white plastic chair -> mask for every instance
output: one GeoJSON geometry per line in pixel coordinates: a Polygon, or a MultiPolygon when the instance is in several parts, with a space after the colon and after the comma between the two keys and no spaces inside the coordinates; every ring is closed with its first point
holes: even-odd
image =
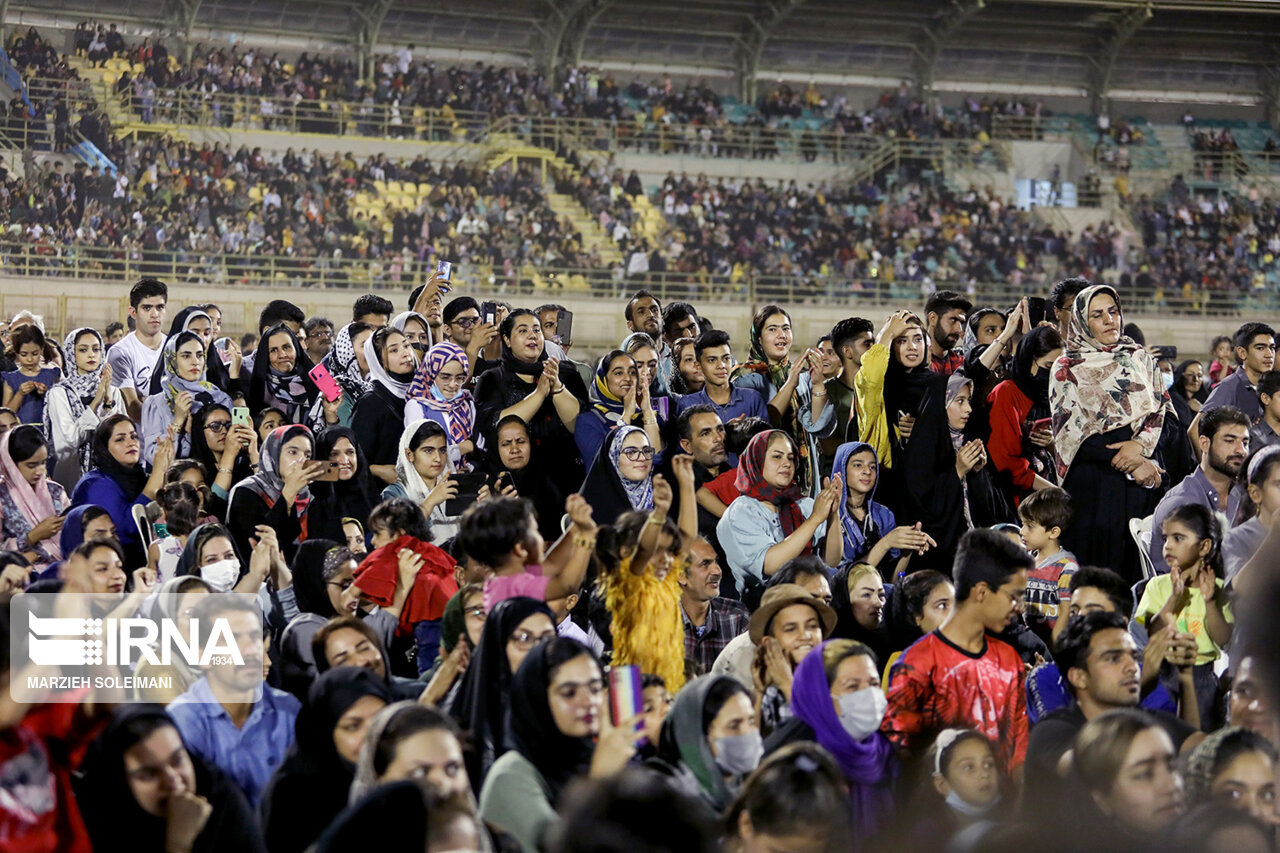
{"type": "Polygon", "coordinates": [[[1134,518],[1129,520],[1129,532],[1137,545],[1142,566],[1143,578],[1150,579],[1157,574],[1156,569],[1151,559],[1149,551],[1152,535],[1153,514],[1143,518],[1134,518]]]}

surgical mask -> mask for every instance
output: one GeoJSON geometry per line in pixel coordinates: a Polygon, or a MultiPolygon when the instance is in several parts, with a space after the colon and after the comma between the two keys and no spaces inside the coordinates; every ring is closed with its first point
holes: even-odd
{"type": "Polygon", "coordinates": [[[737,776],[745,775],[756,769],[764,753],[763,740],[759,732],[755,731],[747,734],[728,736],[716,739],[714,743],[717,754],[715,758],[716,764],[726,773],[737,776]]]}
{"type": "Polygon", "coordinates": [[[234,586],[240,575],[240,566],[239,561],[232,559],[226,559],[200,567],[201,577],[217,591],[222,592],[228,591],[234,586]]]}
{"type": "Polygon", "coordinates": [[[986,806],[976,806],[962,799],[953,788],[946,796],[945,801],[948,806],[961,814],[972,817],[980,817],[989,813],[999,802],[999,796],[986,806]]]}
{"type": "Polygon", "coordinates": [[[879,730],[887,708],[887,699],[883,691],[878,687],[870,687],[840,696],[838,700],[840,724],[855,741],[860,741],[879,730]]]}
{"type": "Polygon", "coordinates": [[[447,402],[457,397],[459,393],[455,392],[452,396],[446,396],[434,383],[429,387],[429,392],[436,401],[447,402]]]}
{"type": "Polygon", "coordinates": [[[1167,390],[1171,389],[1174,383],[1174,373],[1163,373],[1164,379],[1165,389],[1167,390]]]}

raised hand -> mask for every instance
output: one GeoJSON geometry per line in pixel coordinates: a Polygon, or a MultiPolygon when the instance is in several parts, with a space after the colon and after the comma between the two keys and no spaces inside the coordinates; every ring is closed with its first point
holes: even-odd
{"type": "Polygon", "coordinates": [[[668,513],[673,502],[673,491],[665,478],[657,474],[653,479],[653,494],[654,512],[663,517],[668,513]]]}
{"type": "Polygon", "coordinates": [[[598,529],[594,521],[590,504],[580,495],[575,493],[566,498],[565,511],[570,517],[572,523],[579,533],[586,535],[592,534],[598,529]]]}
{"type": "Polygon", "coordinates": [[[681,453],[671,458],[672,472],[680,488],[691,487],[695,484],[695,478],[693,465],[694,461],[691,455],[681,453]]]}

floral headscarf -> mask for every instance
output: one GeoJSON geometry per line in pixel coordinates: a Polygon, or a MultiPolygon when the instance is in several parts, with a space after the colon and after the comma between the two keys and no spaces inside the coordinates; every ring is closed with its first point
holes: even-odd
{"type": "MultiPolygon", "coordinates": [[[[797,475],[785,489],[778,489],[768,484],[763,477],[763,467],[770,441],[777,435],[785,436],[792,451],[796,450],[796,443],[783,430],[770,430],[754,435],[740,458],[734,487],[744,496],[772,504],[778,507],[784,536],[788,536],[805,521],[798,503],[803,493],[798,481],[798,469],[801,461],[798,457],[793,466],[797,471],[797,475]]],[[[812,553],[812,543],[807,543],[805,553],[812,553]]]]}
{"type": "Polygon", "coordinates": [[[359,366],[352,340],[351,331],[351,324],[347,324],[336,333],[331,351],[322,361],[330,373],[343,389],[344,393],[350,395],[353,403],[365,394],[372,390],[372,383],[365,378],[359,366]]]}
{"type": "Polygon", "coordinates": [[[231,407],[232,401],[227,394],[207,380],[207,370],[203,370],[197,380],[185,380],[178,373],[178,349],[183,345],[193,340],[200,344],[202,355],[205,351],[205,345],[199,334],[189,331],[185,331],[168,339],[163,350],[163,364],[164,374],[161,381],[161,388],[170,412],[176,412],[176,398],[179,393],[186,392],[192,394],[193,399],[190,413],[194,414],[210,403],[231,407]]]}
{"type": "Polygon", "coordinates": [[[442,369],[451,361],[458,361],[466,373],[469,363],[465,350],[451,342],[442,342],[430,348],[418,368],[408,390],[407,399],[421,401],[425,407],[448,414],[450,444],[457,444],[469,439],[473,432],[475,410],[471,393],[464,388],[451,399],[445,399],[434,383],[442,369]]]}
{"type": "MultiPolygon", "coordinates": [[[[78,420],[94,397],[104,369],[107,363],[104,342],[101,334],[94,328],[82,327],[73,330],[63,341],[64,377],[56,384],[65,389],[72,420],[78,420]],[[75,340],[86,334],[92,334],[98,341],[103,350],[98,368],[88,373],[81,373],[76,365],[75,354],[75,340]]],[[[44,431],[46,436],[54,436],[51,417],[53,407],[46,405],[44,409],[44,431]]],[[[87,471],[90,466],[89,457],[90,441],[86,441],[79,449],[82,468],[87,471]]]]}
{"type": "Polygon", "coordinates": [[[1128,426],[1148,456],[1154,452],[1162,431],[1165,416],[1172,406],[1155,358],[1131,338],[1122,336],[1115,345],[1105,346],[1089,334],[1087,318],[1089,306],[1094,297],[1101,294],[1111,295],[1119,309],[1122,304],[1116,291],[1107,285],[1094,285],[1080,292],[1074,301],[1070,318],[1065,352],[1054,364],[1050,387],[1053,435],[1059,476],[1064,478],[1078,450],[1088,438],[1128,426]]]}

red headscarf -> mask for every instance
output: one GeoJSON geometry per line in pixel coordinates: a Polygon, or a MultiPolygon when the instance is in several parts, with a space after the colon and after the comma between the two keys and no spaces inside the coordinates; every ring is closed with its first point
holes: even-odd
{"type": "MultiPolygon", "coordinates": [[[[768,447],[774,436],[780,435],[786,438],[794,458],[796,454],[796,444],[784,430],[769,430],[754,436],[740,457],[734,486],[744,496],[772,504],[778,507],[784,536],[790,536],[805,520],[798,503],[803,493],[796,476],[785,489],[779,489],[767,483],[763,476],[763,468],[768,447]]],[[[805,553],[812,553],[812,543],[806,543],[805,553]]],[[[801,463],[796,457],[793,464],[793,470],[801,463]]]]}

